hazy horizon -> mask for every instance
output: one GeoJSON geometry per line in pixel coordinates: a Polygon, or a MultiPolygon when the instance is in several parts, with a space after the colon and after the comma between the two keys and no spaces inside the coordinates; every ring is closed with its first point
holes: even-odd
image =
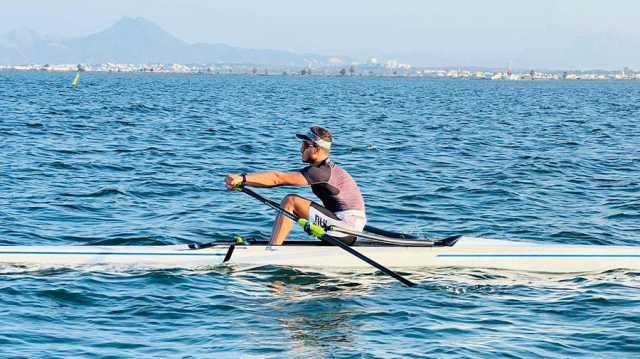
{"type": "Polygon", "coordinates": [[[526,4],[503,1],[474,2],[450,1],[443,3],[421,1],[344,3],[333,0],[309,7],[290,0],[268,3],[253,1],[234,3],[212,3],[202,0],[189,0],[178,3],[165,0],[131,2],[116,0],[105,3],[89,3],[78,0],[64,1],[64,7],[54,1],[18,1],[4,2],[0,19],[0,34],[19,28],[30,28],[42,34],[64,37],[80,37],[105,29],[123,17],[140,17],[150,20],[182,40],[192,43],[221,43],[246,48],[291,50],[300,53],[349,56],[361,59],[373,56],[396,58],[416,65],[437,66],[470,66],[503,67],[510,63],[513,67],[618,69],[626,66],[640,70],[640,26],[636,18],[640,15],[640,3],[619,0],[615,7],[596,1],[539,1],[526,4]]]}

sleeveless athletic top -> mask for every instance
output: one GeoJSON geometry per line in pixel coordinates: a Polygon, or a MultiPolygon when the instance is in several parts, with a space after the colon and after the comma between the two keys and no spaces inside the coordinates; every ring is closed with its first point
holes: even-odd
{"type": "Polygon", "coordinates": [[[327,159],[317,166],[310,165],[300,170],[303,175],[311,186],[314,194],[318,197],[326,208],[333,212],[352,211],[365,211],[364,201],[360,191],[357,185],[351,176],[344,170],[329,159],[327,159]]]}

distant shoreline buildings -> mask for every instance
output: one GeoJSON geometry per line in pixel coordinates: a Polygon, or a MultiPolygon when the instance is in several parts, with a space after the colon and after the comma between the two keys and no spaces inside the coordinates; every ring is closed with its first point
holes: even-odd
{"type": "Polygon", "coordinates": [[[189,74],[236,75],[260,75],[341,76],[418,77],[449,79],[488,80],[507,80],[511,81],[534,80],[587,80],[591,81],[626,80],[640,80],[640,72],[628,68],[618,71],[536,71],[532,70],[516,72],[510,69],[500,70],[472,70],[472,68],[423,68],[401,63],[396,60],[388,60],[381,62],[374,57],[363,64],[356,63],[349,65],[338,63],[327,66],[302,67],[298,66],[264,66],[248,64],[217,64],[211,65],[189,64],[119,64],[111,63],[86,65],[66,64],[0,65],[0,71],[29,71],[72,72],[76,71],[110,73],[166,73],[189,74]]]}

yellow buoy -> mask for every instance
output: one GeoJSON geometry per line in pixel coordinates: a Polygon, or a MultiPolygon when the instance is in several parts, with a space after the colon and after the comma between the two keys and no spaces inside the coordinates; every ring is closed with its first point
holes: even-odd
{"type": "Polygon", "coordinates": [[[75,87],[76,87],[80,79],[80,72],[77,72],[75,77],[74,78],[72,82],[72,86],[75,87]]]}

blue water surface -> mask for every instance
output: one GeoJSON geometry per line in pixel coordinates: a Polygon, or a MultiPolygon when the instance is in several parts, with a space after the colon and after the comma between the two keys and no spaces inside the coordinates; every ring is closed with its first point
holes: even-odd
{"type": "MultiPolygon", "coordinates": [[[[171,75],[83,73],[77,89],[70,86],[74,74],[0,72],[0,245],[152,245],[228,240],[237,235],[267,240],[274,213],[249,197],[224,191],[224,175],[246,171],[301,169],[296,133],[316,124],[330,128],[334,135],[333,159],[353,174],[364,193],[370,224],[390,229],[441,237],[455,234],[546,243],[640,245],[640,82],[493,81],[433,80],[414,78],[171,75]]],[[[377,272],[332,273],[270,266],[243,270],[232,266],[195,271],[182,270],[109,272],[72,269],[37,270],[3,266],[0,276],[0,356],[32,358],[71,357],[203,358],[208,357],[388,358],[393,357],[634,357],[640,352],[640,273],[621,270],[595,274],[553,275],[448,268],[404,273],[421,285],[411,290],[377,272]]],[[[309,189],[262,189],[261,193],[276,199],[293,192],[312,197],[309,189]]]]}

